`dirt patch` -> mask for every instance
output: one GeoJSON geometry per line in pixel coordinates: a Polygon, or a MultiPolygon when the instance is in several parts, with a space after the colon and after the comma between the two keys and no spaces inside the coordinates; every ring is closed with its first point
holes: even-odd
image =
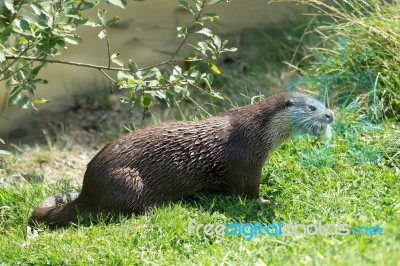
{"type": "MultiPolygon", "coordinates": [[[[62,178],[74,180],[78,185],[82,182],[86,165],[99,150],[107,143],[118,136],[126,132],[125,126],[140,123],[142,118],[142,112],[131,113],[128,105],[119,103],[119,95],[109,95],[107,102],[90,98],[83,98],[73,107],[63,112],[41,112],[29,121],[25,121],[21,127],[11,132],[5,140],[7,144],[7,149],[12,151],[15,155],[0,157],[0,186],[17,182],[55,182],[62,178]]],[[[151,123],[147,117],[145,124],[151,123]]]]}

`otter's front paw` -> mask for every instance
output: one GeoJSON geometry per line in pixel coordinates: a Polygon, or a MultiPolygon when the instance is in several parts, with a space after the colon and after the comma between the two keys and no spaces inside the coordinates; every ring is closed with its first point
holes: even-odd
{"type": "Polygon", "coordinates": [[[270,200],[265,199],[261,197],[259,199],[258,197],[258,202],[263,204],[267,204],[271,203],[270,200]]]}

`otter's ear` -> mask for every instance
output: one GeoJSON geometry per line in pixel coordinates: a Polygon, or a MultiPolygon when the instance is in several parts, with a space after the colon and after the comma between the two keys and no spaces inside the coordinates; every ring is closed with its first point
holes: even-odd
{"type": "Polygon", "coordinates": [[[294,103],[292,99],[288,98],[287,103],[287,107],[290,107],[294,105],[294,103]]]}

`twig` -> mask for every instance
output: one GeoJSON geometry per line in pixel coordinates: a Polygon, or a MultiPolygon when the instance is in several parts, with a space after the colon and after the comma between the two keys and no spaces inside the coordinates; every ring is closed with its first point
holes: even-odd
{"type": "Polygon", "coordinates": [[[108,31],[107,33],[106,28],[107,27],[103,26],[103,30],[105,34],[106,43],[107,47],[108,59],[108,68],[112,67],[111,66],[111,58],[110,45],[108,37],[108,31]]]}
{"type": "Polygon", "coordinates": [[[24,50],[20,53],[14,61],[13,61],[1,71],[0,75],[1,75],[7,71],[13,64],[14,66],[15,61],[16,63],[18,59],[26,53],[29,48],[30,43],[28,43],[24,50]]]}
{"type": "MultiPolygon", "coordinates": [[[[102,27],[105,34],[106,44],[107,48],[108,60],[108,68],[112,67],[111,66],[111,64],[112,58],[111,60],[110,44],[108,36],[108,33],[104,24],[102,27]]],[[[100,69],[99,69],[101,73],[103,73],[110,81],[109,86],[111,95],[113,92],[112,86],[113,82],[114,84],[116,83],[114,79],[113,79],[107,74],[106,74],[104,70],[100,69]]]]}
{"type": "Polygon", "coordinates": [[[110,81],[111,82],[115,84],[117,83],[114,79],[109,76],[103,69],[99,69],[100,72],[107,77],[110,81]]]}
{"type": "Polygon", "coordinates": [[[188,34],[187,34],[179,45],[175,52],[174,53],[169,61],[170,62],[172,62],[175,58],[178,53],[192,32],[191,32],[195,26],[195,24],[199,19],[205,6],[205,2],[208,0],[202,0],[202,6],[198,13],[195,17],[195,19],[192,25],[188,30],[188,34]]]}
{"type": "Polygon", "coordinates": [[[140,127],[143,127],[144,122],[146,113],[147,113],[148,109],[148,107],[144,107],[142,114],[141,125],[140,127]]]}

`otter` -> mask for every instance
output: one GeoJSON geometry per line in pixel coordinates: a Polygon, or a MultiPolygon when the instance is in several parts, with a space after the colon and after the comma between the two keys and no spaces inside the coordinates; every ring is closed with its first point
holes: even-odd
{"type": "Polygon", "coordinates": [[[326,108],[323,103],[310,96],[293,92],[276,94],[256,104],[232,109],[218,116],[194,122],[168,122],[135,131],[120,137],[107,145],[88,163],[80,194],[64,194],[48,197],[33,211],[30,224],[44,223],[50,227],[61,227],[77,221],[78,216],[85,217],[95,217],[100,214],[139,214],[151,207],[172,201],[202,189],[215,189],[238,195],[242,195],[252,198],[259,198],[259,191],[262,168],[269,156],[283,141],[296,134],[308,134],[319,137],[329,133],[333,115],[332,111],[326,108]]]}

